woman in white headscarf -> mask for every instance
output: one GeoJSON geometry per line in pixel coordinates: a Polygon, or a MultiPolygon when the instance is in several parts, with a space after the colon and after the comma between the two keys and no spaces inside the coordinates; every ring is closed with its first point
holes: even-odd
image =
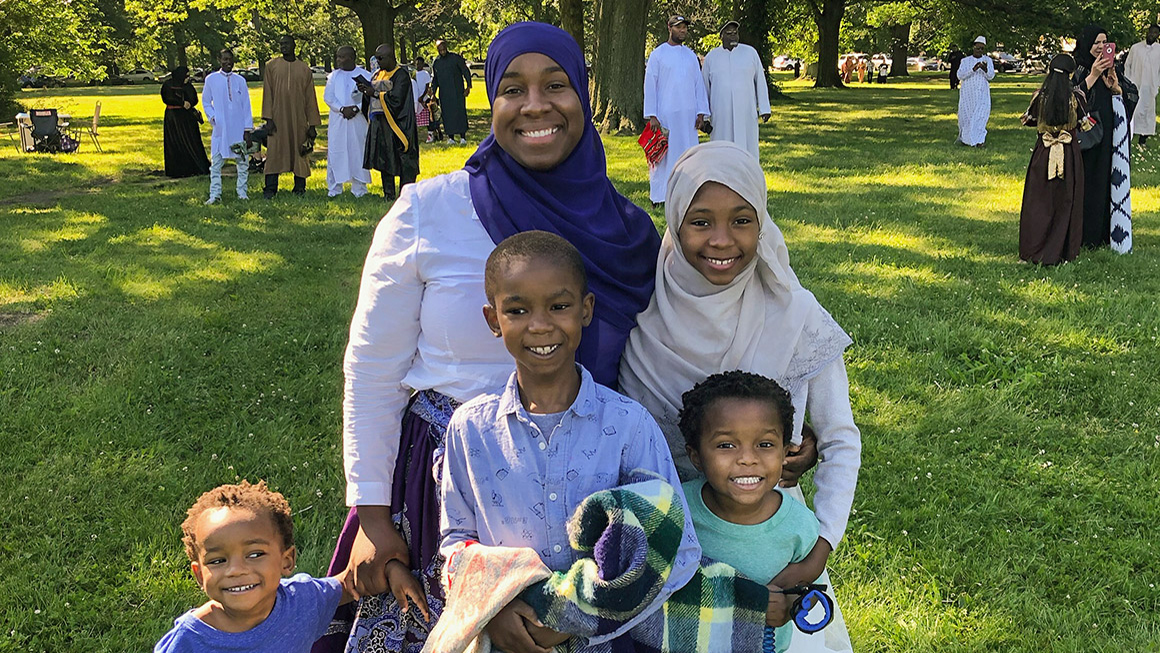
{"type": "MultiPolygon", "coordinates": [[[[629,338],[619,373],[621,391],[644,404],[662,426],[683,479],[697,475],[685,452],[685,442],[677,426],[682,394],[711,374],[737,369],[773,378],[792,394],[794,410],[793,444],[800,444],[806,412],[817,435],[819,463],[813,479],[817,489],[813,502],[821,533],[812,554],[773,579],[782,588],[817,578],[846,529],[860,465],[861,444],[850,406],[848,380],[841,353],[853,341],[799,281],[790,266],[784,238],[768,214],[765,176],[755,158],[729,142],[711,142],[689,149],[675,165],[668,182],[665,207],[668,224],[659,254],[655,294],[629,338]]],[[[796,633],[790,651],[850,650],[849,638],[839,610],[830,626],[813,636],[796,633]]],[[[805,503],[797,483],[791,483],[791,495],[805,503]]]]}

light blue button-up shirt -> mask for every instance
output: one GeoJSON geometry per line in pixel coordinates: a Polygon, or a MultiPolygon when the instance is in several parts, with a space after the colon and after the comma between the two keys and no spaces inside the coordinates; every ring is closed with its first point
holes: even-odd
{"type": "Polygon", "coordinates": [[[631,475],[637,468],[658,474],[677,489],[685,515],[684,538],[665,586],[652,605],[612,634],[590,640],[591,647],[619,636],[652,612],[692,577],[699,565],[700,549],[665,437],[650,414],[635,401],[594,382],[588,371],[577,365],[582,378],[578,395],[551,433],[542,433],[521,403],[515,373],[511,375],[502,393],[481,395],[457,409],[447,429],[445,465],[442,478],[441,547],[445,555],[454,544],[471,539],[492,546],[527,547],[537,551],[545,565],[554,571],[565,571],[581,556],[569,546],[566,524],[579,505],[589,495],[640,479],[631,475]]]}

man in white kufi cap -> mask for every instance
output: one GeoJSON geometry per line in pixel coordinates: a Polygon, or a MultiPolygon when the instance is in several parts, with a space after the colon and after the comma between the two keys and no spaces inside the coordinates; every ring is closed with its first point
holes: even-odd
{"type": "Polygon", "coordinates": [[[958,68],[958,78],[961,84],[958,112],[959,131],[958,142],[969,146],[980,147],[984,145],[987,132],[986,127],[990,115],[991,105],[989,82],[995,75],[994,63],[986,53],[986,40],[984,36],[978,36],[974,41],[971,55],[964,57],[958,68]]]}

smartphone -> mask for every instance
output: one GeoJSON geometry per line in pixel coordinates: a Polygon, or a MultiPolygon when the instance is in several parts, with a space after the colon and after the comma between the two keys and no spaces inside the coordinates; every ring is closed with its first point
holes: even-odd
{"type": "Polygon", "coordinates": [[[357,84],[362,85],[370,85],[370,82],[361,74],[360,74],[352,78],[357,84]]]}
{"type": "Polygon", "coordinates": [[[1110,61],[1114,61],[1116,46],[1115,42],[1107,42],[1104,46],[1103,55],[1106,59],[1110,61]]]}

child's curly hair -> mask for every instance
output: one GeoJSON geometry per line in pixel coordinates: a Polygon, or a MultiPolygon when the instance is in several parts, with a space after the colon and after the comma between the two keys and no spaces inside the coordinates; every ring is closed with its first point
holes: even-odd
{"type": "Polygon", "coordinates": [[[282,494],[268,489],[264,480],[254,485],[243,479],[240,483],[222,485],[202,494],[187,512],[187,517],[182,524],[183,536],[182,540],[189,560],[194,562],[198,560],[198,545],[195,533],[197,521],[204,512],[221,507],[241,508],[250,510],[258,514],[264,513],[268,514],[282,538],[283,549],[288,549],[294,545],[293,526],[290,506],[282,494]]]}
{"type": "Polygon", "coordinates": [[[735,370],[711,375],[682,395],[683,406],[679,412],[679,428],[689,446],[699,448],[705,413],[714,401],[727,398],[766,401],[776,409],[781,421],[783,444],[788,445],[792,439],[794,410],[789,393],[774,380],[760,375],[735,370]]]}

